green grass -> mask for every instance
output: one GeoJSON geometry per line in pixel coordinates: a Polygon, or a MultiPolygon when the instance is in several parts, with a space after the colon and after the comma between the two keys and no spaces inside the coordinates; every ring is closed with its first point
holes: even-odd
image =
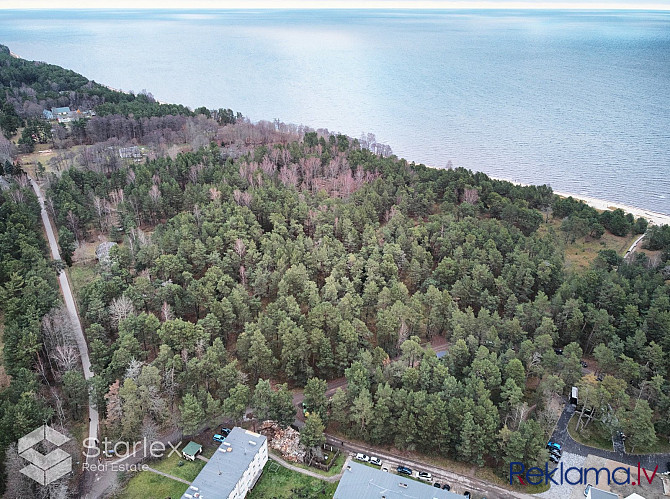
{"type": "Polygon", "coordinates": [[[576,426],[579,416],[576,412],[568,423],[568,432],[573,439],[581,444],[605,450],[613,451],[613,449],[610,431],[599,421],[591,421],[586,428],[582,428],[580,432],[576,432],[576,426]]]}
{"type": "MultiPolygon", "coordinates": [[[[336,459],[330,470],[326,471],[300,463],[290,463],[293,465],[300,468],[308,470],[320,474],[324,476],[332,476],[337,474],[342,471],[342,467],[346,459],[346,453],[341,452],[336,459]]],[[[378,469],[380,468],[376,467],[378,469]]]]}
{"type": "Polygon", "coordinates": [[[97,277],[96,270],[96,266],[95,262],[90,262],[86,263],[77,263],[68,269],[68,275],[75,293],[78,293],[85,285],[90,283],[97,277]]]}
{"type": "Polygon", "coordinates": [[[251,492],[247,495],[247,499],[291,499],[297,497],[305,499],[316,499],[333,498],[337,486],[337,482],[331,483],[327,482],[295,472],[283,467],[270,459],[266,465],[261,477],[251,492]]]}
{"type": "Polygon", "coordinates": [[[206,464],[205,462],[199,459],[192,461],[185,460],[175,452],[168,456],[158,461],[148,462],[147,464],[152,468],[183,479],[192,482],[206,464]],[[182,466],[177,466],[180,461],[184,462],[182,466]]]}
{"type": "Polygon", "coordinates": [[[116,496],[120,499],[143,499],[151,497],[158,498],[171,498],[176,499],[181,497],[187,489],[188,485],[156,474],[149,471],[142,471],[135,474],[121,492],[116,496]]]}

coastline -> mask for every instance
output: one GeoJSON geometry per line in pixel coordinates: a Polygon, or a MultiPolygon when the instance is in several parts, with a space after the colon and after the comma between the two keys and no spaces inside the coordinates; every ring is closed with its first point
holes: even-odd
{"type": "MultiPolygon", "coordinates": [[[[555,194],[561,197],[571,197],[583,201],[588,205],[598,210],[603,211],[619,209],[632,214],[637,218],[642,217],[648,220],[650,224],[657,225],[670,225],[670,215],[642,208],[588,196],[558,191],[552,189],[555,194]]],[[[490,175],[485,172],[481,172],[486,174],[489,178],[496,180],[509,182],[516,185],[523,186],[529,186],[537,184],[528,184],[490,175]]],[[[437,168],[429,165],[425,165],[431,168],[437,168]]]]}
{"type": "MultiPolygon", "coordinates": [[[[619,209],[632,214],[637,218],[642,217],[646,219],[653,225],[670,225],[670,215],[620,203],[583,195],[579,194],[575,194],[553,190],[554,194],[564,198],[571,197],[583,201],[588,205],[598,210],[603,211],[619,209]]],[[[492,176],[487,174],[491,178],[496,180],[505,181],[522,186],[528,186],[533,185],[513,181],[506,179],[492,176]]]]}

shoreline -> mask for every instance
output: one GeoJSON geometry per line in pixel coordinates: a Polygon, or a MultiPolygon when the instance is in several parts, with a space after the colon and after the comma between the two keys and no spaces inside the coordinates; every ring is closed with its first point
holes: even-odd
{"type": "MultiPolygon", "coordinates": [[[[564,198],[571,197],[582,201],[594,208],[601,211],[612,211],[615,209],[621,209],[625,212],[633,214],[637,218],[641,217],[647,219],[652,225],[670,225],[670,215],[642,208],[584,195],[569,193],[552,189],[554,194],[564,198]]],[[[487,174],[490,178],[501,181],[506,181],[519,186],[530,186],[536,184],[526,184],[492,176],[487,174]]]]}
{"type": "MultiPolygon", "coordinates": [[[[588,205],[600,211],[612,211],[615,209],[621,209],[625,212],[630,213],[637,218],[641,217],[647,219],[651,225],[670,225],[670,215],[663,213],[634,206],[584,195],[569,193],[552,189],[553,193],[563,198],[571,197],[584,202],[588,205]]],[[[505,181],[512,184],[526,187],[534,185],[542,185],[540,184],[528,184],[499,177],[493,176],[483,171],[489,178],[500,181],[505,181]]],[[[424,165],[430,168],[437,168],[429,165],[424,165]]]]}

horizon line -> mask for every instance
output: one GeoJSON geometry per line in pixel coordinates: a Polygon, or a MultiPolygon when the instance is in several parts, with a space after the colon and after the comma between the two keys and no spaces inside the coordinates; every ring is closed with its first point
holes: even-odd
{"type": "Polygon", "coordinates": [[[102,1],[95,6],[66,5],[54,6],[50,0],[38,0],[27,6],[25,0],[20,5],[12,5],[12,0],[0,3],[0,10],[31,11],[43,10],[48,11],[62,10],[66,11],[79,10],[93,11],[98,10],[137,10],[186,11],[265,10],[446,10],[536,10],[611,11],[670,11],[670,3],[647,3],[643,4],[627,3],[599,2],[587,3],[571,1],[557,1],[544,3],[521,1],[497,2],[490,0],[482,0],[469,3],[465,1],[457,1],[424,0],[416,2],[401,0],[374,0],[367,2],[356,0],[337,0],[330,2],[306,2],[298,0],[289,0],[279,7],[276,2],[269,0],[230,0],[222,2],[218,5],[211,5],[209,0],[196,0],[191,6],[185,7],[177,0],[162,1],[160,6],[140,6],[136,0],[102,1]]]}

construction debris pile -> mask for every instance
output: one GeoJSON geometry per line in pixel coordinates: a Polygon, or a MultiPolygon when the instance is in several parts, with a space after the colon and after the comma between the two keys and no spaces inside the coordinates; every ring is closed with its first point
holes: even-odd
{"type": "Polygon", "coordinates": [[[291,462],[303,463],[306,455],[306,448],[299,443],[299,432],[290,427],[282,428],[274,421],[269,420],[262,423],[258,432],[267,437],[269,447],[279,452],[284,460],[291,462]]]}

